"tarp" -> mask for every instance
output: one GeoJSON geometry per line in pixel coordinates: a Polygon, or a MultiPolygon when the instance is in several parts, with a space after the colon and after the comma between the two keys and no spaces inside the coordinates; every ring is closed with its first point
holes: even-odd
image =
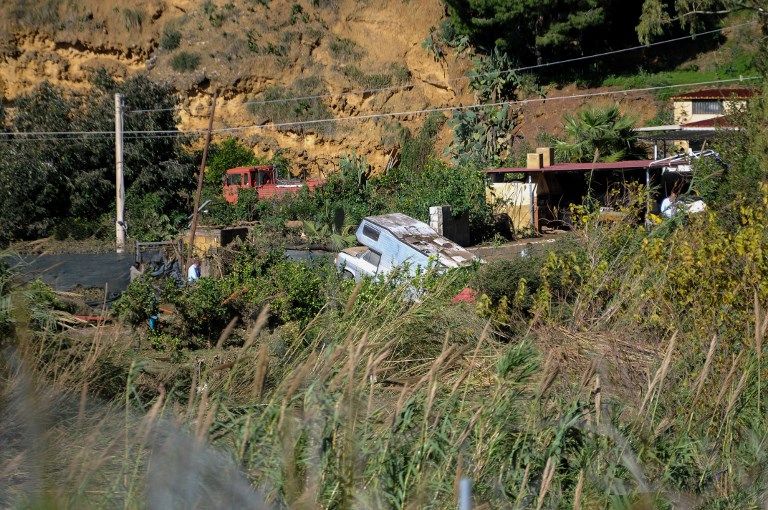
{"type": "Polygon", "coordinates": [[[129,253],[120,254],[112,253],[101,253],[97,254],[60,254],[11,256],[6,258],[6,262],[23,281],[31,281],[38,278],[58,291],[71,291],[79,287],[103,289],[107,286],[107,296],[113,296],[123,292],[127,287],[130,281],[129,270],[134,261],[134,255],[129,253]]]}

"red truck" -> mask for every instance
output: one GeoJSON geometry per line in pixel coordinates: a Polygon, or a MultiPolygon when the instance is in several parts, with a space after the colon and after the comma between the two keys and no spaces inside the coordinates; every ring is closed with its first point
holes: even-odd
{"type": "Polygon", "coordinates": [[[226,201],[233,204],[238,201],[238,189],[255,189],[259,199],[265,199],[278,198],[290,194],[298,193],[303,186],[307,186],[311,190],[316,188],[322,181],[318,179],[299,180],[295,179],[277,179],[275,169],[272,165],[264,165],[260,166],[240,167],[227,170],[223,187],[223,193],[226,201]]]}

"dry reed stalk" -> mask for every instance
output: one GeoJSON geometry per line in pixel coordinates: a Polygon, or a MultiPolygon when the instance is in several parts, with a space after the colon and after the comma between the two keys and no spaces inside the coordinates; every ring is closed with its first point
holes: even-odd
{"type": "Polygon", "coordinates": [[[246,351],[255,341],[262,329],[266,323],[269,316],[270,306],[268,303],[263,306],[258,315],[254,326],[251,330],[248,336],[247,340],[243,346],[242,351],[246,351]]]}
{"type": "Polygon", "coordinates": [[[186,415],[188,419],[192,414],[192,409],[194,404],[197,387],[199,366],[196,364],[193,370],[192,379],[189,392],[188,399],[186,415]]]}
{"type": "Polygon", "coordinates": [[[394,426],[397,420],[397,418],[401,412],[406,399],[406,395],[411,388],[406,384],[402,388],[399,396],[395,406],[394,412],[392,415],[392,423],[390,424],[390,428],[394,426]]]}
{"type": "Polygon", "coordinates": [[[582,376],[580,383],[579,388],[586,388],[593,377],[596,373],[598,364],[597,359],[592,359],[589,366],[582,376]]]}
{"type": "Polygon", "coordinates": [[[735,389],[729,395],[727,406],[725,412],[725,419],[727,420],[729,415],[742,391],[750,374],[750,370],[748,368],[743,374],[738,383],[735,389]]]}
{"type": "Polygon", "coordinates": [[[208,388],[204,385],[202,392],[201,398],[198,406],[195,420],[196,428],[199,432],[202,423],[204,419],[208,406],[208,388]]]}
{"type": "Polygon", "coordinates": [[[740,362],[743,355],[744,351],[742,351],[734,358],[730,369],[726,377],[722,382],[720,391],[716,399],[714,407],[718,408],[727,391],[735,374],[737,367],[740,362]]]}
{"type": "Polygon", "coordinates": [[[716,348],[718,340],[717,333],[712,338],[706,358],[701,372],[694,385],[694,393],[693,402],[696,402],[703,387],[703,384],[708,376],[709,372],[716,348]]]}
{"type": "Polygon", "coordinates": [[[246,418],[242,440],[238,450],[238,458],[241,462],[244,457],[247,444],[250,438],[251,432],[250,426],[252,417],[253,416],[249,413],[246,418]]]}
{"type": "Polygon", "coordinates": [[[346,303],[344,310],[343,318],[345,318],[352,310],[359,294],[361,290],[362,285],[362,281],[359,281],[355,286],[346,303]]]}
{"type": "Polygon", "coordinates": [[[660,422],[654,431],[653,436],[654,439],[658,438],[658,437],[672,426],[673,422],[668,417],[664,417],[660,422]]]}
{"type": "Polygon", "coordinates": [[[204,420],[200,423],[198,423],[198,428],[196,432],[196,438],[198,443],[202,443],[206,437],[215,419],[218,409],[218,402],[215,402],[209,409],[204,420]]]}
{"type": "Polygon", "coordinates": [[[520,488],[517,495],[513,509],[514,508],[520,508],[520,505],[525,495],[529,477],[530,473],[530,464],[527,464],[523,474],[523,478],[521,481],[520,488]]]}
{"type": "Polygon", "coordinates": [[[593,388],[595,411],[595,423],[598,428],[600,425],[600,421],[602,413],[601,390],[601,383],[600,376],[598,373],[595,377],[595,383],[593,388]]]}
{"type": "Polygon", "coordinates": [[[221,349],[224,343],[231,335],[236,325],[239,320],[239,316],[234,316],[229,322],[225,328],[220,335],[215,347],[217,350],[221,349]]]}
{"type": "Polygon", "coordinates": [[[141,445],[145,445],[149,435],[157,420],[161,410],[165,402],[166,392],[164,387],[159,386],[160,393],[148,412],[142,419],[139,436],[141,439],[138,444],[141,445]]]}
{"type": "Polygon", "coordinates": [[[456,470],[454,480],[454,493],[458,501],[459,496],[460,482],[463,477],[463,471],[464,473],[463,464],[463,454],[459,453],[457,457],[456,466],[456,470]]]}
{"type": "Polygon", "coordinates": [[[661,366],[656,372],[653,379],[649,385],[648,390],[638,410],[638,415],[642,415],[646,405],[652,398],[657,385],[660,388],[665,378],[671,362],[677,335],[677,331],[674,332],[669,341],[666,353],[661,366]]]}
{"type": "Polygon", "coordinates": [[[278,428],[282,427],[285,416],[285,412],[294,394],[301,384],[306,381],[306,376],[310,373],[317,358],[317,353],[313,352],[309,356],[307,360],[295,371],[293,377],[292,377],[284,395],[278,420],[278,428]]]}
{"type": "Polygon", "coordinates": [[[560,369],[559,364],[554,360],[555,354],[551,352],[545,364],[544,374],[541,380],[539,388],[537,392],[537,398],[541,399],[550,388],[556,379],[560,369]]]}
{"type": "Polygon", "coordinates": [[[573,510],[579,510],[582,508],[581,501],[585,479],[585,474],[584,469],[581,469],[579,473],[577,484],[574,495],[573,504],[573,510]]]}
{"type": "Polygon", "coordinates": [[[482,414],[483,408],[479,407],[472,417],[465,428],[465,429],[459,437],[456,443],[457,446],[461,446],[467,438],[471,432],[474,427],[476,422],[482,414]]]}
{"type": "Polygon", "coordinates": [[[79,403],[77,420],[78,428],[81,427],[85,418],[85,411],[87,403],[88,393],[88,389],[89,385],[87,381],[83,383],[81,389],[79,403]]]}
{"type": "Polygon", "coordinates": [[[261,399],[263,389],[268,369],[269,361],[269,351],[266,343],[262,343],[258,352],[256,370],[252,387],[251,396],[255,399],[261,399]]]}
{"type": "Polygon", "coordinates": [[[555,464],[553,460],[553,457],[549,457],[545,466],[542,477],[541,487],[539,492],[539,496],[537,502],[536,510],[540,510],[543,506],[545,498],[554,477],[555,468],[555,464]]]}

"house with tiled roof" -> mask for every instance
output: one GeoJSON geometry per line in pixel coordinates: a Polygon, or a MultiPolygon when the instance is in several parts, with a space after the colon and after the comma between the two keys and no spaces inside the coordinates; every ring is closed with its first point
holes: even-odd
{"type": "Polygon", "coordinates": [[[756,90],[751,88],[719,88],[695,91],[682,94],[672,97],[674,109],[674,123],[683,127],[726,127],[733,124],[727,120],[727,115],[745,108],[748,100],[756,95],[756,90]]]}

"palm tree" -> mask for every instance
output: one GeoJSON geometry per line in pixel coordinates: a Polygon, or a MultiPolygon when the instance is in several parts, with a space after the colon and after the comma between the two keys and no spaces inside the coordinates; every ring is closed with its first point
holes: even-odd
{"type": "Polygon", "coordinates": [[[634,120],[621,114],[618,105],[602,108],[589,108],[582,110],[575,115],[566,114],[564,120],[565,140],[556,140],[555,148],[559,161],[586,162],[595,161],[612,162],[627,159],[639,159],[644,155],[637,143],[637,138],[633,132],[634,120]]]}

